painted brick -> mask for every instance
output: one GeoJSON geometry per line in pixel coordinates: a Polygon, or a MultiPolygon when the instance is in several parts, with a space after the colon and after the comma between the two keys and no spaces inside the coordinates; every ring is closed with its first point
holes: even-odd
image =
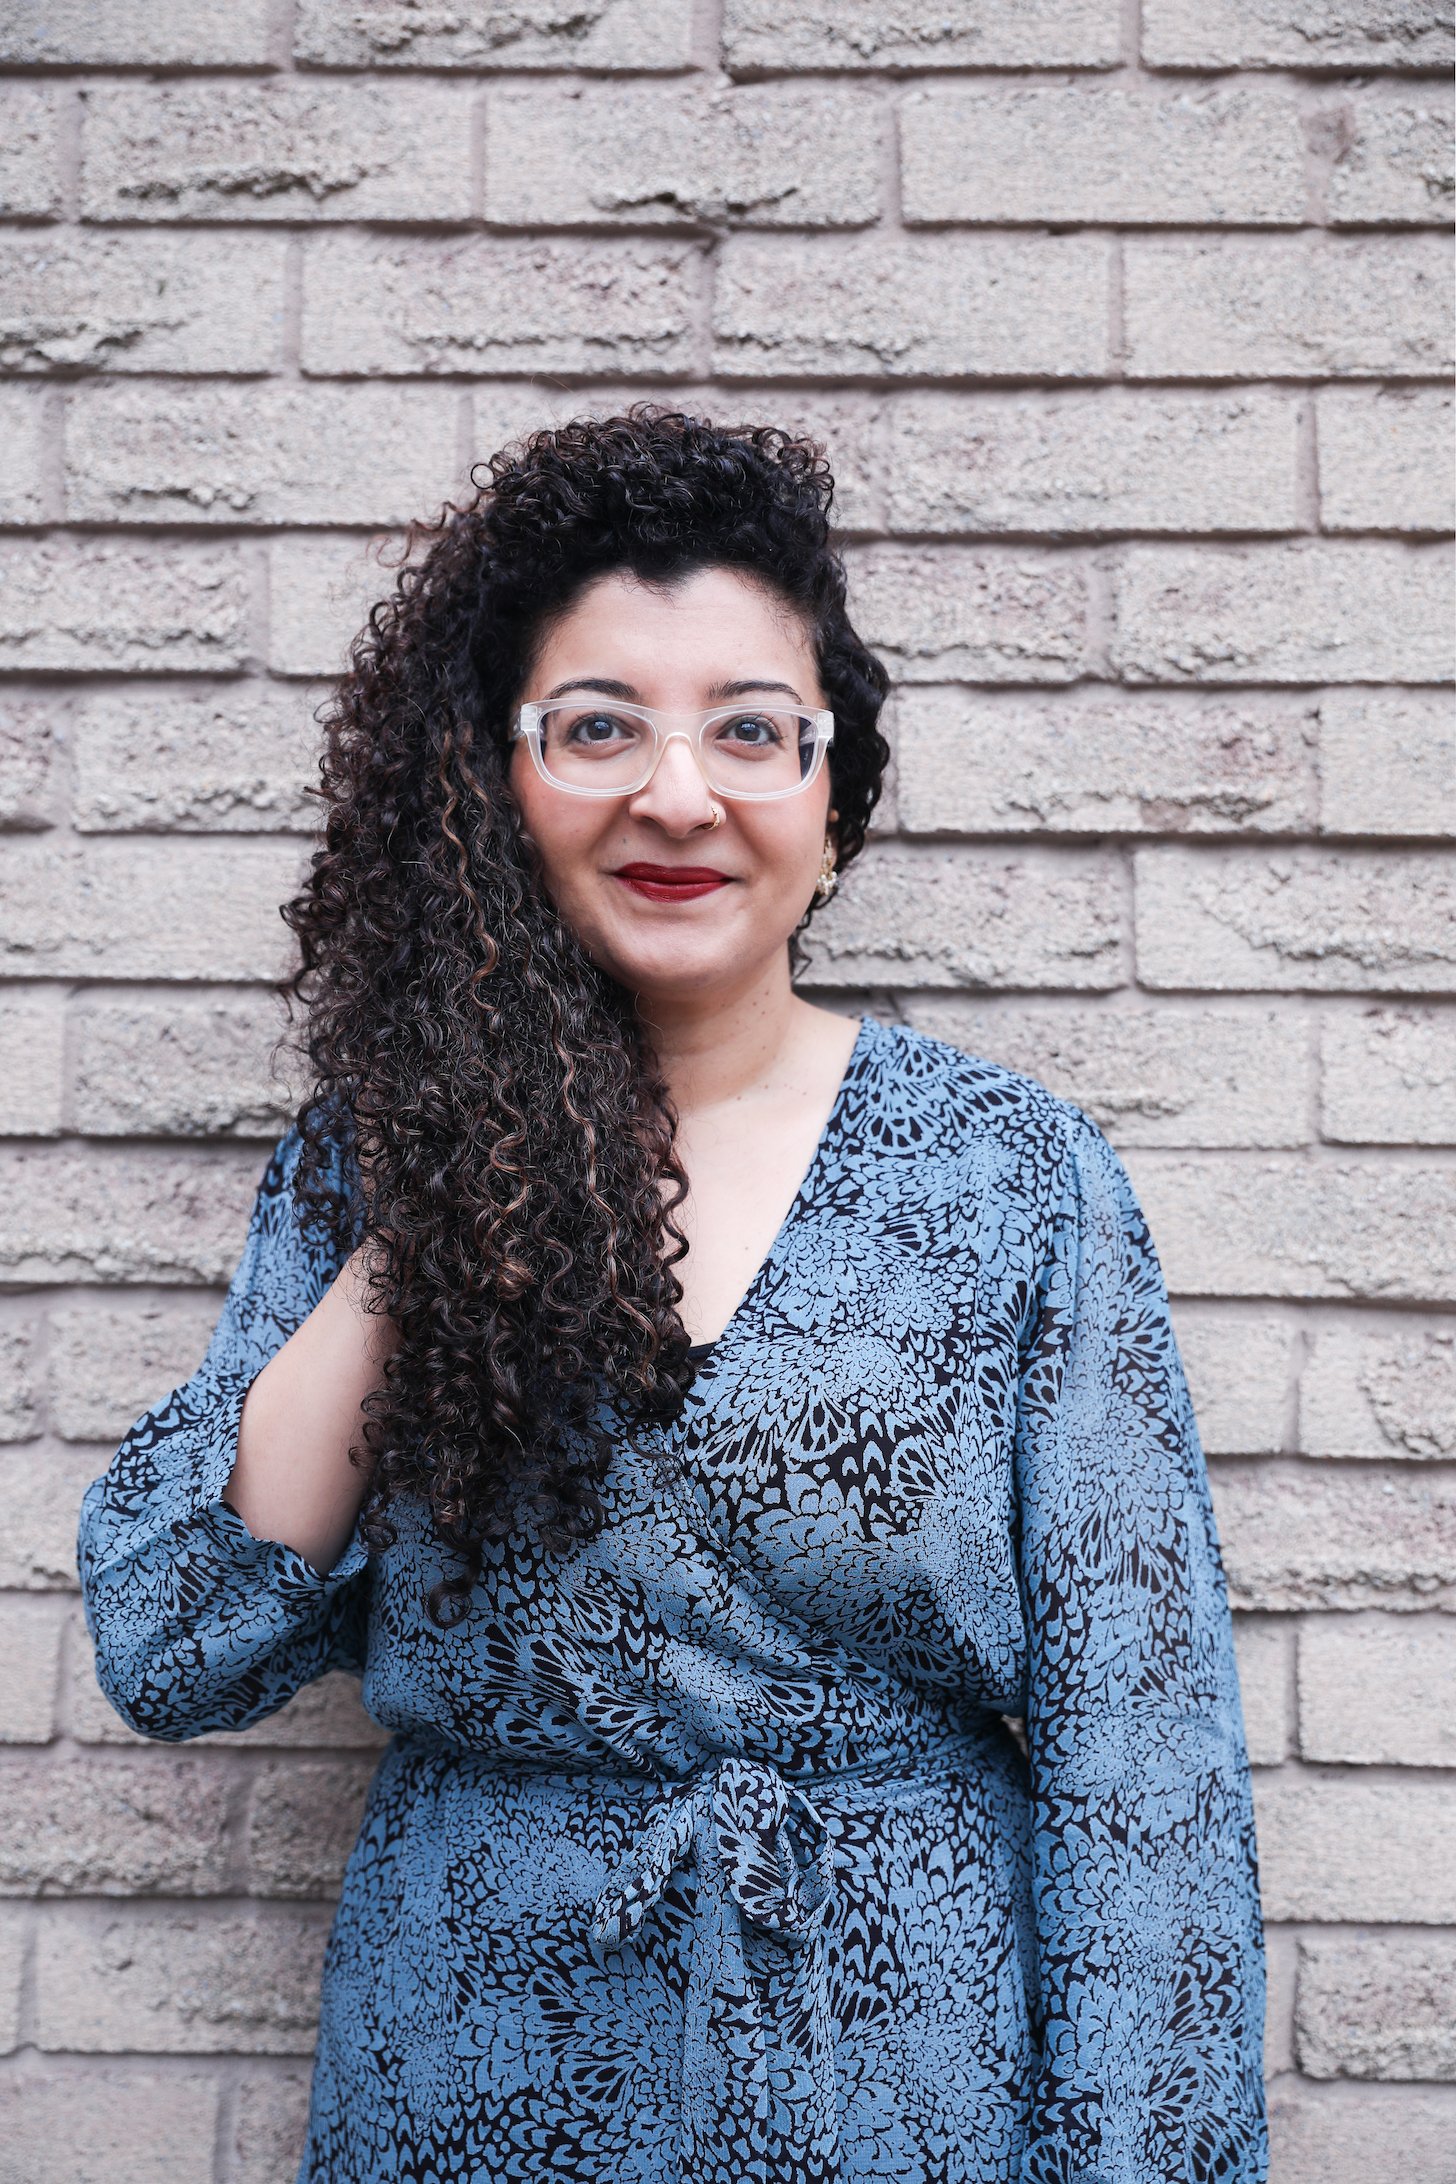
{"type": "Polygon", "coordinates": [[[47,0],[43,7],[30,0],[0,0],[0,61],[17,64],[158,66],[261,65],[270,60],[270,0],[265,0],[175,0],[160,8],[151,0],[47,0]]]}
{"type": "Polygon", "coordinates": [[[1214,1500],[1232,1596],[1237,1607],[1285,1614],[1314,1608],[1347,1611],[1374,1608],[1404,1612],[1456,1607],[1456,1488],[1443,1476],[1412,1472],[1383,1476],[1362,1468],[1220,1461],[1214,1466],[1214,1500]]]}
{"type": "MultiPolygon", "coordinates": [[[[5,2076],[6,2152],[12,2175],[26,2184],[196,2184],[211,2176],[218,2128],[219,2081],[211,2071],[132,2063],[107,2064],[22,2057],[19,2068],[5,2076]]],[[[80,0],[68,0],[77,13],[80,0]]]]}
{"type": "Polygon", "coordinates": [[[262,84],[115,84],[88,91],[83,129],[81,200],[83,215],[93,220],[324,221],[341,219],[456,222],[472,216],[471,111],[467,94],[453,86],[416,84],[381,87],[362,82],[332,84],[285,78],[262,84]]]}
{"type": "Polygon", "coordinates": [[[1315,1330],[1300,1382],[1300,1447],[1310,1455],[1357,1459],[1395,1458],[1401,1461],[1456,1458],[1456,1332],[1441,1323],[1389,1321],[1384,1315],[1363,1324],[1326,1326],[1315,1330]]]}
{"type": "Polygon", "coordinates": [[[1435,1303],[1456,1296],[1456,1227],[1438,1234],[1446,1207],[1456,1214],[1456,1167],[1431,1160],[1407,1165],[1332,1160],[1315,1162],[1294,1153],[1201,1155],[1139,1149],[1128,1161],[1145,1194],[1144,1205],[1174,1293],[1308,1297],[1367,1297],[1435,1303]]]}
{"type": "Polygon", "coordinates": [[[1297,2009],[1299,2063],[1304,2074],[1317,2079],[1456,2080],[1456,2015],[1451,2002],[1456,1989],[1456,1935],[1429,1932],[1352,1937],[1312,1934],[1301,1941],[1297,2009]]]}
{"type": "Polygon", "coordinates": [[[21,1306],[12,1304],[0,1311],[0,1444],[29,1440],[39,1431],[41,1412],[40,1363],[40,1328],[33,1313],[21,1306]]]}
{"type": "Polygon", "coordinates": [[[1235,1624],[1240,1690],[1249,1756],[1253,1765],[1278,1765],[1288,1755],[1291,1743],[1292,1634],[1278,1622],[1264,1622],[1241,1615],[1235,1624]]]}
{"type": "Polygon", "coordinates": [[[1448,547],[1311,540],[1251,547],[1128,547],[1117,574],[1117,625],[1111,648],[1114,667],[1129,681],[1181,683],[1448,681],[1451,676],[1452,567],[1448,547]]]}
{"type": "Polygon", "coordinates": [[[93,2053],[255,2054],[311,2054],[326,1928],[316,1912],[274,1910],[237,1915],[158,1913],[140,1906],[122,1913],[58,1906],[47,1909],[37,1930],[35,2018],[37,2047],[93,2053]]]}
{"type": "Polygon", "coordinates": [[[15,1447],[0,1447],[0,1509],[4,1509],[4,1527],[0,1534],[0,1585],[18,1590],[74,1592],[77,1587],[76,1554],[77,1517],[84,1489],[102,1466],[94,1451],[39,1446],[32,1442],[15,1447]]]}
{"type": "Polygon", "coordinates": [[[864,856],[828,909],[816,917],[809,944],[814,959],[813,984],[838,986],[889,983],[908,988],[1067,987],[1102,991],[1122,983],[1124,972],[1120,914],[1109,861],[1094,853],[935,851],[886,846],[864,856]]]}
{"type": "Polygon", "coordinates": [[[169,1295],[164,1301],[146,1297],[88,1298],[56,1303],[48,1315],[47,1369],[49,1422],[61,1439],[115,1445],[130,1425],[191,1373],[201,1361],[220,1310],[219,1298],[169,1295]]]}
{"type": "Polygon", "coordinates": [[[731,236],[718,254],[713,310],[713,370],[728,380],[845,374],[878,378],[1016,376],[1073,378],[1097,375],[1107,368],[1109,263],[1106,239],[1098,236],[874,235],[860,237],[731,236]]]}
{"type": "Polygon", "coordinates": [[[40,85],[10,82],[0,86],[0,218],[52,217],[60,210],[61,188],[58,102],[54,91],[40,85]]]}
{"type": "Polygon", "coordinates": [[[24,989],[0,994],[0,1135],[48,1136],[57,1134],[62,1126],[64,1087],[64,1003],[60,992],[24,989]]]}
{"type": "Polygon", "coordinates": [[[583,85],[566,81],[494,94],[487,108],[485,207],[487,219],[505,224],[582,226],[722,222],[750,227],[850,228],[872,224],[878,216],[886,114],[879,102],[857,91],[792,85],[739,89],[658,86],[645,83],[583,85]]]}
{"type": "Polygon", "coordinates": [[[1453,397],[1448,388],[1322,388],[1317,396],[1321,522],[1326,531],[1451,532],[1456,525],[1456,437],[1453,433],[1453,397]]]}
{"type": "Polygon", "coordinates": [[[1305,151],[1300,107],[1288,93],[1257,86],[1150,95],[1115,85],[1070,84],[1052,86],[937,89],[912,93],[901,103],[902,199],[906,222],[1278,223],[1298,225],[1306,213],[1305,151]]]}
{"type": "Polygon", "coordinates": [[[1326,1922],[1350,1919],[1373,1923],[1441,1923],[1456,1918],[1456,1805],[1444,1785],[1417,1781],[1395,1784],[1337,1777],[1302,1779],[1280,1775],[1255,1782],[1256,1811],[1265,1912],[1270,1918],[1326,1922]]]}
{"type": "Polygon", "coordinates": [[[1453,192],[1452,103],[1449,92],[1396,103],[1355,96],[1326,109],[1319,134],[1333,161],[1326,192],[1327,214],[1332,223],[1346,225],[1402,223],[1446,225],[1451,220],[1453,192]]]}
{"type": "Polygon", "coordinates": [[[1456,1726],[1449,1703],[1456,1674],[1456,1621],[1449,1617],[1317,1617],[1304,1623],[1299,1637],[1299,1749],[1305,1760],[1426,1767],[1456,1767],[1456,1726]]]}
{"type": "Polygon", "coordinates": [[[1265,2076],[1269,2079],[1294,2068],[1293,2026],[1298,1960],[1296,1937],[1290,1930],[1265,1926],[1266,1979],[1265,2076]]]}
{"type": "Polygon", "coordinates": [[[43,1284],[59,1282],[227,1282],[242,1249],[248,1214],[264,1163],[256,1151],[144,1155],[119,1149],[59,1147],[11,1150],[0,1159],[0,1268],[16,1282],[43,1284]]]}
{"type": "Polygon", "coordinates": [[[1205,1451],[1221,1454],[1259,1454],[1276,1452],[1288,1445],[1292,1386],[1292,1330],[1283,1320],[1266,1312],[1179,1299],[1173,1310],[1174,1325],[1205,1451]]]}
{"type": "Polygon", "coordinates": [[[1321,0],[1142,0],[1142,57],[1153,66],[1402,69],[1440,66],[1451,58],[1447,27],[1425,0],[1321,0]]]}
{"type": "Polygon", "coordinates": [[[22,1981],[27,1953],[31,1914],[24,1907],[8,1906],[0,1917],[0,2055],[11,2055],[20,2044],[22,2013],[22,1981]]]}
{"type": "Polygon", "coordinates": [[[286,1056],[279,1055],[279,1075],[270,1074],[269,1055],[284,1022],[280,1004],[268,993],[168,1000],[96,997],[72,1019],[73,1084],[72,1113],[75,1127],[89,1135],[275,1138],[287,1127],[303,1094],[306,1070],[295,1060],[290,1076],[286,1056]]]}
{"type": "Polygon", "coordinates": [[[0,525],[24,525],[40,523],[46,514],[45,463],[45,410],[39,390],[0,387],[0,525]]]}
{"type": "Polygon", "coordinates": [[[73,520],[128,523],[303,524],[399,524],[440,501],[456,481],[457,401],[445,389],[333,388],[277,384],[264,387],[197,389],[101,386],[72,399],[65,436],[67,508],[73,520]]]}
{"type": "Polygon", "coordinates": [[[883,0],[740,0],[726,0],[722,54],[729,69],[913,69],[1002,66],[1111,66],[1121,55],[1120,15],[1115,0],[1026,0],[1011,10],[992,0],[946,0],[932,13],[887,5],[883,0]]]}
{"type": "Polygon", "coordinates": [[[279,361],[285,246],[280,238],[254,235],[211,236],[18,231],[0,238],[0,367],[6,371],[70,376],[86,372],[252,373],[273,370],[279,361]]]}
{"type": "Polygon", "coordinates": [[[1321,831],[1328,834],[1456,835],[1456,711],[1449,691],[1350,689],[1325,692],[1321,699],[1321,831]]]}
{"type": "Polygon", "coordinates": [[[4,1594],[0,1596],[0,1657],[4,1663],[4,1699],[0,1714],[0,1744],[44,1745],[53,1737],[58,1689],[60,1644],[63,1626],[59,1603],[38,1595],[4,1594]]]}
{"type": "Polygon", "coordinates": [[[1423,377],[1449,370],[1451,351],[1446,244],[1440,236],[1386,235],[1368,238],[1308,234],[1296,236],[1151,236],[1130,238],[1125,249],[1125,319],[1129,378],[1296,378],[1324,375],[1423,377]]]}
{"type": "Polygon", "coordinates": [[[170,1895],[218,1893],[228,1887],[228,1779],[215,1761],[167,1753],[67,1756],[7,1754],[0,1770],[0,1895],[125,1895],[142,1892],[170,1895]]]}
{"type": "Polygon", "coordinates": [[[1294,2081],[1272,2088],[1269,2110],[1273,2171],[1280,2184],[1368,2184],[1387,2175],[1392,2148],[1399,2147],[1399,2184],[1450,2184],[1450,2145],[1456,2133],[1456,2091],[1437,2088],[1347,2087],[1306,2088],[1294,2081]]]}
{"type": "Polygon", "coordinates": [[[1342,1012],[1328,1015],[1321,1028],[1322,1096],[1322,1136],[1343,1143],[1451,1144],[1456,1136],[1456,1014],[1373,1007],[1352,1015],[1342,1012]]]}
{"type": "Polygon", "coordinates": [[[499,372],[662,373],[695,369],[698,362],[702,244],[642,238],[615,240],[474,237],[445,241],[340,235],[316,238],[306,248],[301,355],[306,372],[322,374],[479,374],[499,372]]]}
{"type": "Polygon", "coordinates": [[[674,0],[610,0],[584,8],[503,5],[501,0],[453,0],[448,8],[419,8],[413,0],[299,0],[294,52],[303,60],[338,67],[469,69],[561,68],[671,70],[687,65],[691,56],[691,11],[674,0]]]}
{"type": "Polygon", "coordinates": [[[357,1835],[365,1795],[376,1764],[369,1758],[312,1763],[298,1760],[267,1762],[255,1778],[246,1829],[247,1856],[252,1892],[265,1897],[306,1898],[330,1896],[338,1889],[347,1856],[357,1835]]]}
{"type": "Polygon", "coordinates": [[[38,693],[28,695],[12,684],[5,691],[3,708],[0,712],[0,830],[45,828],[54,822],[58,770],[56,762],[60,738],[54,702],[38,693]]]}
{"type": "Polygon", "coordinates": [[[291,944],[279,918],[279,907],[301,881],[307,852],[295,841],[90,840],[58,847],[39,836],[0,844],[0,909],[4,915],[0,965],[21,976],[247,980],[283,975],[291,944]]]}
{"type": "Polygon", "coordinates": [[[237,2086],[228,2151],[228,2184],[277,2184],[296,2173],[305,2143],[309,2100],[309,2074],[303,2070],[246,2075],[237,2086]]]}
{"type": "Polygon", "coordinates": [[[1216,395],[1107,388],[1103,391],[966,395],[936,392],[902,394],[890,407],[887,438],[887,515],[891,529],[952,534],[1014,532],[1093,534],[1126,531],[1279,531],[1297,528],[1297,416],[1288,395],[1268,389],[1216,395]]]}
{"type": "Polygon", "coordinates": [[[219,671],[240,666],[247,652],[249,573],[236,548],[46,537],[0,541],[0,668],[51,671],[219,671]]]}
{"type": "Polygon", "coordinates": [[[1183,698],[1119,693],[1094,685],[1052,697],[948,687],[903,690],[892,702],[900,826],[909,833],[1197,833],[1310,831],[1317,803],[1315,705],[1304,699],[1183,698]]]}
{"type": "Polygon", "coordinates": [[[351,641],[363,629],[372,606],[393,593],[397,572],[380,559],[381,552],[393,550],[390,539],[366,540],[358,536],[292,536],[276,538],[269,547],[269,585],[270,599],[268,665],[284,676],[335,676],[342,670],[351,641]]]}
{"type": "Polygon", "coordinates": [[[1335,852],[1301,844],[1273,852],[1254,848],[1206,853],[1172,844],[1135,853],[1139,974],[1152,987],[1202,987],[1215,989],[1446,992],[1456,983],[1456,883],[1447,861],[1431,853],[1335,852]]]}
{"type": "Polygon", "coordinates": [[[845,556],[855,625],[867,644],[880,652],[896,681],[914,683],[962,678],[982,682],[1067,682],[1078,678],[1092,666],[1087,563],[1079,558],[1010,547],[983,549],[884,544],[856,548],[845,556]]]}
{"type": "Polygon", "coordinates": [[[1304,1025],[1272,1008],[1211,1010],[1171,1003],[1153,1009],[1123,1006],[1070,1006],[1064,1002],[912,998],[903,1007],[907,1020],[917,1028],[1028,1074],[1090,1112],[1117,1145],[1280,1146],[1303,1144],[1310,1134],[1313,1089],[1310,1044],[1304,1025]]]}
{"type": "Polygon", "coordinates": [[[317,804],[304,791],[316,778],[320,732],[310,716],[318,694],[267,683],[225,686],[212,694],[153,688],[102,691],[83,700],[74,715],[75,789],[73,824],[81,832],[311,832],[318,824],[317,804]]]}

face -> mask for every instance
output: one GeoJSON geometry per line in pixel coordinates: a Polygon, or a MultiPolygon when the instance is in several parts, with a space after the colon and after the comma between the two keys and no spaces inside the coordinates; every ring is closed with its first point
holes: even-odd
{"type": "MultiPolygon", "coordinates": [[[[831,814],[828,760],[806,789],[760,804],[709,792],[691,743],[677,735],[665,744],[651,780],[635,793],[602,798],[572,795],[540,777],[524,738],[513,744],[509,778],[527,831],[538,847],[552,900],[594,961],[642,999],[711,1001],[787,971],[786,942],[811,901],[831,814]],[[633,867],[710,876],[713,883],[693,894],[656,887],[633,867]]],[[[691,713],[738,702],[824,708],[809,630],[773,593],[739,570],[707,567],[670,590],[654,588],[619,570],[595,579],[546,633],[521,694],[522,702],[561,697],[628,701],[659,711],[691,713]]]]}

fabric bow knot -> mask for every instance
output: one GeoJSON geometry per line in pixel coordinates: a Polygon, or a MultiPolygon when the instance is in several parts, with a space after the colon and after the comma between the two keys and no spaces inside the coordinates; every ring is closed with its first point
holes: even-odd
{"type": "Polygon", "coordinates": [[[597,1897],[589,1930],[594,1939],[615,1945],[638,1930],[675,1870],[695,1857],[700,1887],[714,1891],[718,1875],[742,1914],[757,1927],[776,1933],[788,1945],[804,1945],[821,1929],[832,1907],[835,1855],[824,1820],[809,1798],[766,1761],[725,1754],[704,1774],[668,1790],[619,1867],[597,1897]]]}
{"type": "Polygon", "coordinates": [[[776,2184],[786,2175],[831,2175],[837,2172],[838,2096],[826,1934],[834,1899],[832,1875],[839,1860],[822,1816],[806,1796],[765,1761],[724,1754],[696,1779],[667,1788],[631,1848],[596,1900],[589,1932],[596,1941],[614,1945],[636,1934],[677,1868],[692,1861],[697,1877],[682,2025],[681,2172],[705,2184],[729,2184],[724,2150],[732,2149],[731,2184],[776,2184]]]}

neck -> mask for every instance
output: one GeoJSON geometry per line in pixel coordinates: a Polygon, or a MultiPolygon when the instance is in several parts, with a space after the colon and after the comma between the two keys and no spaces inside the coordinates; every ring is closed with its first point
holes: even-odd
{"type": "Polygon", "coordinates": [[[638,1011],[679,1114],[685,1120],[696,1111],[709,1109],[760,1086],[790,1064],[805,1033],[823,1013],[793,994],[785,961],[730,990],[709,995],[638,996],[638,1011]]]}

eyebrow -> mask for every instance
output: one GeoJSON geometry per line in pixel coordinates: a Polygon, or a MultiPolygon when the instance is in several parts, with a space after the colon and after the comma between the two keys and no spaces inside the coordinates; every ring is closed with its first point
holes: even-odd
{"type": "MultiPolygon", "coordinates": [[[[785,682],[767,678],[749,678],[717,683],[709,688],[706,694],[709,701],[729,700],[757,691],[774,691],[789,695],[797,704],[804,702],[798,691],[785,682]]],[[[548,700],[557,699],[574,690],[588,690],[628,702],[640,702],[638,691],[631,684],[604,677],[579,677],[560,684],[545,694],[548,700]]]]}

